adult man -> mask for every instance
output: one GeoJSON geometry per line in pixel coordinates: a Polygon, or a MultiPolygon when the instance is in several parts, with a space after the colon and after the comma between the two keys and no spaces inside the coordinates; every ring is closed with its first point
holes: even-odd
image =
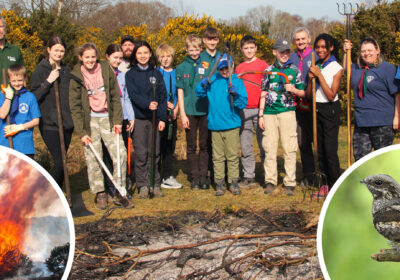
{"type": "Polygon", "coordinates": [[[129,70],[130,64],[130,58],[132,53],[135,46],[135,42],[133,37],[129,35],[124,35],[121,40],[121,46],[123,53],[123,58],[122,62],[119,66],[118,69],[121,71],[125,73],[129,70]]]}
{"type": "MultiPolygon", "coordinates": [[[[6,37],[6,23],[3,17],[0,17],[0,69],[8,69],[10,65],[18,63],[24,65],[22,54],[19,48],[7,42],[6,37]]],[[[4,81],[3,80],[2,71],[0,71],[0,82],[4,81]]]]}
{"type": "MultiPolygon", "coordinates": [[[[307,185],[312,179],[312,175],[314,171],[314,161],[312,147],[313,136],[312,125],[312,114],[311,101],[304,98],[300,101],[296,110],[297,126],[298,143],[300,150],[302,164],[303,178],[303,184],[307,185]]],[[[310,45],[311,41],[310,31],[304,27],[298,27],[293,33],[292,39],[297,48],[297,50],[291,54],[290,59],[300,70],[306,88],[307,85],[307,77],[311,63],[311,54],[313,51],[310,45]]],[[[316,55],[316,61],[318,58],[316,55]]]]}

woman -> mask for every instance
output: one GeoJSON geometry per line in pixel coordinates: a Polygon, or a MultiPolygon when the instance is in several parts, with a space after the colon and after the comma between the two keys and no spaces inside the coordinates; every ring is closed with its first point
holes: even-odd
{"type": "MultiPolygon", "coordinates": [[[[337,49],[336,40],[328,34],[324,33],[317,36],[314,45],[315,51],[319,58],[315,66],[311,66],[308,76],[309,79],[316,79],[317,88],[316,92],[317,118],[318,157],[320,169],[327,177],[328,186],[323,186],[316,195],[323,197],[327,195],[329,190],[340,176],[340,165],[338,155],[338,137],[340,121],[340,112],[341,107],[338,94],[341,79],[343,75],[343,67],[336,61],[337,49]]],[[[308,98],[312,98],[312,83],[308,83],[306,91],[308,98]]]]}
{"type": "MultiPolygon", "coordinates": [[[[107,194],[105,193],[104,182],[100,166],[92,152],[88,146],[90,142],[101,156],[102,152],[101,141],[103,141],[113,161],[114,172],[113,176],[117,179],[117,172],[118,168],[117,161],[117,152],[115,140],[115,134],[120,134],[122,127],[122,111],[118,84],[114,73],[110,67],[108,62],[102,61],[98,61],[98,51],[96,46],[92,43],[88,43],[78,47],[78,57],[81,63],[75,66],[71,73],[72,77],[70,87],[70,100],[72,117],[75,125],[76,132],[84,145],[84,152],[88,169],[88,176],[90,188],[92,193],[96,194],[95,200],[97,208],[102,209],[107,208],[107,194]]],[[[121,175],[122,187],[126,186],[126,150],[122,143],[122,137],[118,137],[118,141],[120,141],[121,175]]],[[[132,208],[133,204],[124,197],[120,199],[125,208],[132,208]]]]}
{"type": "MultiPolygon", "coordinates": [[[[396,67],[390,63],[383,61],[378,43],[372,38],[364,38],[360,44],[360,54],[356,63],[352,63],[351,70],[351,79],[354,95],[355,126],[353,136],[353,153],[356,161],[372,151],[391,145],[393,142],[395,131],[399,126],[399,88],[395,81],[396,67]]],[[[352,49],[352,44],[349,40],[345,40],[344,47],[345,52],[352,49]]],[[[343,61],[346,61],[346,54],[343,61]]],[[[346,63],[344,64],[346,69],[346,63]]]]}
{"type": "Polygon", "coordinates": [[[52,36],[49,40],[46,46],[47,57],[40,62],[34,71],[31,78],[31,90],[35,95],[38,101],[42,117],[39,124],[39,128],[41,135],[53,158],[54,165],[49,172],[60,187],[62,185],[64,178],[63,165],[58,127],[54,82],[58,80],[58,88],[60,99],[60,103],[63,125],[65,149],[67,151],[71,141],[72,132],[74,128],[70,110],[69,101],[70,68],[61,61],[64,58],[66,47],[64,40],[58,36],[52,36]]]}

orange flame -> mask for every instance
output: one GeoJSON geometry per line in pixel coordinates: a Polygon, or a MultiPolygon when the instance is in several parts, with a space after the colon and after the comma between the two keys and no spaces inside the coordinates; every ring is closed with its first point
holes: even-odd
{"type": "MultiPolygon", "coordinates": [[[[8,163],[9,169],[5,169],[0,175],[2,180],[1,184],[8,185],[9,191],[0,195],[0,276],[5,273],[13,271],[17,268],[21,255],[24,244],[24,234],[29,225],[29,215],[33,213],[35,201],[48,187],[47,180],[29,164],[15,156],[9,155],[9,159],[8,163]]],[[[6,188],[0,185],[0,188],[6,188]]]]}

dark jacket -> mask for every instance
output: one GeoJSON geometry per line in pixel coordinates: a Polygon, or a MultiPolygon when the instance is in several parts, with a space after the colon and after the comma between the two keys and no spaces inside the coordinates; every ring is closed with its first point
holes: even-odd
{"type": "MultiPolygon", "coordinates": [[[[35,95],[38,101],[42,116],[39,125],[40,130],[57,130],[58,126],[56,104],[54,83],[50,84],[47,79],[52,69],[50,62],[46,59],[43,59],[36,67],[31,77],[31,90],[35,95]]],[[[60,99],[60,103],[63,126],[65,130],[73,129],[73,123],[70,110],[69,101],[70,68],[63,63],[59,72],[58,85],[60,99]]]]}
{"type": "MultiPolygon", "coordinates": [[[[71,73],[70,89],[69,96],[72,117],[75,127],[75,131],[80,138],[86,135],[91,135],[90,130],[90,108],[88,94],[87,90],[84,84],[84,79],[81,70],[81,65],[79,62],[73,69],[71,73]]],[[[106,95],[109,118],[111,129],[114,125],[118,125],[122,124],[122,109],[119,91],[119,87],[114,73],[111,68],[108,62],[100,61],[100,62],[106,95]]]]}
{"type": "Polygon", "coordinates": [[[133,66],[126,74],[126,83],[128,94],[132,103],[136,119],[152,119],[152,112],[149,108],[149,104],[154,100],[153,95],[153,87],[149,79],[152,76],[156,78],[156,102],[158,102],[157,117],[162,121],[167,122],[167,94],[162,74],[157,69],[153,69],[149,66],[146,70],[142,70],[137,66],[133,66]]]}

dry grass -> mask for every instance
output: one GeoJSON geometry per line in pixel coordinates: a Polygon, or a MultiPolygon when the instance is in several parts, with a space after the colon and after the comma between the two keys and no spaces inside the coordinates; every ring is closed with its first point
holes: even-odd
{"type": "MultiPolygon", "coordinates": [[[[310,200],[308,197],[303,201],[303,192],[298,188],[293,197],[287,197],[280,188],[274,193],[268,196],[264,194],[262,189],[258,184],[255,188],[244,189],[242,195],[234,196],[228,192],[223,197],[216,197],[213,190],[203,191],[205,190],[190,190],[190,183],[187,178],[189,171],[186,159],[186,148],[185,133],[179,129],[176,151],[176,160],[174,167],[177,173],[177,178],[185,187],[179,190],[164,190],[165,197],[148,200],[138,200],[136,192],[133,199],[136,208],[131,210],[117,209],[111,214],[110,218],[123,218],[138,215],[153,215],[166,214],[177,211],[188,210],[211,211],[228,207],[251,209],[256,211],[267,208],[276,210],[281,209],[297,209],[318,214],[322,206],[322,201],[310,200]]],[[[96,215],[74,219],[77,224],[89,222],[101,218],[104,212],[95,208],[94,201],[94,195],[90,192],[87,180],[86,167],[83,150],[79,140],[74,134],[68,154],[68,169],[70,176],[71,187],[73,193],[77,193],[81,192],[87,208],[96,215]]],[[[49,169],[50,165],[50,157],[37,129],[35,131],[35,142],[37,150],[36,160],[46,168],[49,169]]],[[[339,156],[343,172],[347,166],[347,160],[346,127],[341,127],[339,139],[339,156]]],[[[262,166],[259,157],[258,147],[256,150],[256,158],[257,162],[256,166],[257,182],[263,182],[261,174],[262,166]]],[[[283,166],[282,151],[280,150],[278,154],[278,167],[281,173],[283,170],[283,166]]],[[[297,169],[298,178],[301,178],[301,169],[299,156],[298,154],[297,169]]],[[[395,139],[396,144],[400,139],[395,139]]]]}

